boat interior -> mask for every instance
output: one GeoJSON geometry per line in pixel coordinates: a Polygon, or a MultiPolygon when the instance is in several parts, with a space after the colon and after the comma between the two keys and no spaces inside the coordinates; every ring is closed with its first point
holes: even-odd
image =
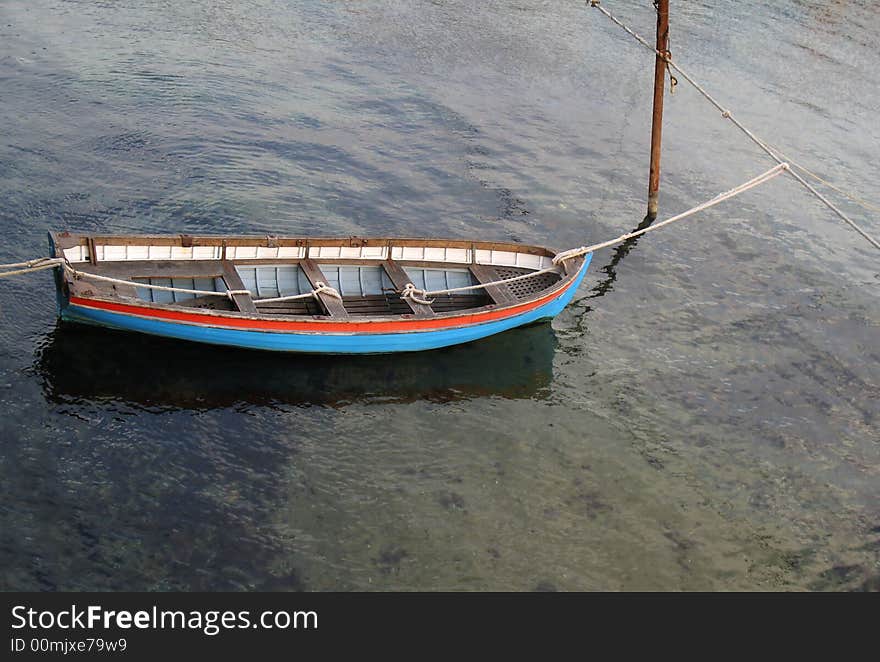
{"type": "Polygon", "coordinates": [[[431,297],[431,303],[419,303],[398,294],[410,282],[419,290],[435,291],[497,281],[552,267],[552,250],[519,244],[421,239],[310,239],[263,237],[119,236],[91,236],[68,233],[49,233],[57,257],[64,256],[76,271],[125,280],[133,284],[110,283],[67,275],[65,281],[71,295],[136,302],[140,305],[212,310],[260,317],[299,316],[340,318],[351,317],[383,317],[405,315],[428,317],[466,310],[498,307],[532,300],[577,272],[581,259],[552,272],[517,281],[431,297]],[[193,290],[231,292],[231,296],[208,296],[138,287],[137,283],[193,290]],[[322,291],[311,297],[282,301],[267,300],[311,292],[321,283],[337,290],[341,299],[322,291]]]}

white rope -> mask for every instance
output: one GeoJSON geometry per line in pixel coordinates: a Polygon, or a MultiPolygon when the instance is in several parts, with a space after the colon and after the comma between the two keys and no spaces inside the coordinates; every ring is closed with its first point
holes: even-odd
{"type": "Polygon", "coordinates": [[[403,299],[408,299],[413,302],[418,304],[429,305],[433,303],[435,299],[427,299],[425,291],[415,288],[414,283],[407,283],[404,288],[400,293],[400,297],[403,299]]]}
{"type": "Polygon", "coordinates": [[[400,293],[401,298],[407,298],[417,303],[431,303],[426,299],[429,297],[490,287],[527,279],[548,273],[559,273],[560,269],[559,264],[573,258],[624,242],[652,231],[682,220],[694,214],[714,206],[760,185],[776,177],[789,168],[788,163],[782,163],[746,182],[684,212],[642,230],[626,234],[608,241],[560,252],[553,257],[554,266],[509,278],[467,286],[440,290],[427,290],[415,288],[410,282],[400,293]]]}
{"type": "MultiPolygon", "coordinates": [[[[665,61],[667,65],[679,73],[701,94],[722,113],[722,117],[729,120],[773,159],[780,164],[784,163],[783,159],[764,142],[760,139],[733,116],[730,110],[725,108],[684,70],[676,64],[664,53],[658,50],[639,35],[602,7],[599,0],[588,0],[589,6],[594,7],[636,39],[642,45],[665,61]]],[[[832,203],[801,176],[789,168],[789,173],[810,192],[827,206],[839,217],[876,248],[880,249],[880,242],[869,234],[832,203]]]]}
{"type": "MultiPolygon", "coordinates": [[[[246,289],[217,291],[201,290],[157,285],[110,277],[87,272],[79,271],[64,262],[63,258],[58,258],[59,262],[39,268],[46,268],[63,264],[65,270],[75,278],[81,278],[153,290],[192,294],[198,296],[214,296],[231,298],[236,295],[244,295],[253,296],[251,291],[246,289]]],[[[317,281],[315,289],[303,294],[266,299],[254,299],[256,305],[267,303],[312,297],[317,297],[321,293],[341,299],[341,296],[338,291],[322,282],[317,281]]]]}
{"type": "Polygon", "coordinates": [[[557,264],[571,258],[624,242],[650,232],[661,228],[684,219],[696,213],[707,209],[764,183],[774,178],[790,168],[787,163],[782,163],[733,189],[722,193],[711,199],[675,216],[638,231],[622,235],[616,239],[559,253],[553,258],[553,262],[557,264]]]}
{"type": "Polygon", "coordinates": [[[131,286],[139,288],[161,291],[185,293],[202,296],[218,296],[227,298],[235,294],[250,294],[250,290],[234,290],[216,291],[200,290],[157,285],[110,277],[92,273],[80,271],[67,264],[64,265],[65,270],[76,279],[85,279],[131,286]]]}
{"type": "MultiPolygon", "coordinates": [[[[552,258],[553,266],[512,277],[484,283],[440,290],[426,290],[417,288],[410,281],[398,293],[401,298],[418,304],[431,305],[434,296],[487,288],[533,278],[548,273],[560,273],[560,263],[600,249],[618,244],[682,220],[767,182],[789,169],[789,165],[784,162],[746,182],[688,210],[647,228],[600,243],[560,252],[552,258]]],[[[61,266],[75,278],[81,278],[153,290],[175,292],[204,296],[219,296],[231,298],[236,295],[253,295],[249,290],[207,291],[142,283],[76,270],[62,258],[43,258],[24,263],[34,265],[18,272],[23,272],[61,266]]],[[[314,289],[308,293],[255,300],[256,305],[314,297],[318,298],[322,294],[342,300],[342,296],[337,290],[318,280],[314,289]]]]}
{"type": "Polygon", "coordinates": [[[485,283],[480,283],[472,285],[440,290],[425,290],[416,288],[410,283],[400,292],[401,298],[409,298],[418,303],[429,303],[434,300],[429,301],[425,300],[427,297],[485,288],[527,279],[548,273],[559,273],[559,267],[555,266],[531,272],[518,276],[485,283]]]}
{"type": "Polygon", "coordinates": [[[65,258],[39,258],[30,261],[0,265],[0,269],[13,269],[0,272],[0,278],[17,275],[35,272],[59,266],[65,262],[65,258]],[[17,269],[14,267],[23,267],[17,269]]]}
{"type": "Polygon", "coordinates": [[[315,296],[316,290],[296,295],[282,296],[271,298],[256,300],[253,302],[258,305],[264,303],[272,303],[296,300],[299,299],[309,298],[315,296]]]}
{"type": "Polygon", "coordinates": [[[54,266],[58,263],[65,261],[65,258],[54,258],[42,257],[27,261],[14,263],[0,264],[0,270],[11,269],[21,267],[31,267],[40,265],[50,263],[54,266]]]}
{"type": "Polygon", "coordinates": [[[851,201],[869,211],[880,212],[880,206],[867,201],[862,198],[839,187],[810,170],[805,166],[792,159],[771,143],[764,143],[770,147],[781,157],[792,166],[798,169],[819,182],[830,188],[851,201]]]}
{"type": "Polygon", "coordinates": [[[255,300],[256,305],[267,303],[283,302],[312,297],[319,299],[319,294],[325,294],[334,298],[341,300],[342,296],[337,290],[321,281],[317,281],[315,289],[309,292],[297,295],[279,296],[279,297],[255,300]]]}

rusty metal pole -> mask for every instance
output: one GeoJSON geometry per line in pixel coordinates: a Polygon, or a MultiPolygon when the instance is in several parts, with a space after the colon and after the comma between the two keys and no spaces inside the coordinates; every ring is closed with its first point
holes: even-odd
{"type": "MultiPolygon", "coordinates": [[[[658,54],[655,61],[655,67],[650,167],[648,197],[648,209],[647,216],[650,221],[656,219],[658,212],[658,195],[660,179],[660,165],[663,109],[665,81],[665,76],[667,67],[665,59],[658,54]]],[[[654,0],[657,11],[657,26],[656,49],[668,57],[669,29],[669,0],[654,0]]]]}

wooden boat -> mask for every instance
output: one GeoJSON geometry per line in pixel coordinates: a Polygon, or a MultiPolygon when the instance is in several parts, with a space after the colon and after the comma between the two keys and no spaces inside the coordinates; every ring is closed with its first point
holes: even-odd
{"type": "Polygon", "coordinates": [[[402,238],[319,238],[165,235],[94,236],[64,232],[49,232],[51,255],[64,261],[55,270],[60,317],[65,320],[206,343],[275,351],[339,354],[366,354],[428,350],[472,341],[514,328],[552,319],[568,304],[585,274],[591,254],[553,265],[554,252],[544,248],[508,243],[402,238]]]}

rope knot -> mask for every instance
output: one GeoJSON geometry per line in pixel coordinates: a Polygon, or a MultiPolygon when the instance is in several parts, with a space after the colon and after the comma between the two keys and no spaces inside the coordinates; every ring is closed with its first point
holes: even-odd
{"type": "Polygon", "coordinates": [[[731,115],[731,112],[728,110],[724,110],[721,115],[723,117],[721,118],[729,119],[731,115]]]}
{"type": "Polygon", "coordinates": [[[425,298],[427,295],[427,291],[416,288],[413,283],[407,283],[399,296],[403,299],[408,299],[413,302],[419,304],[430,305],[435,300],[425,298]]]}
{"type": "Polygon", "coordinates": [[[558,265],[570,259],[584,255],[588,252],[592,252],[592,247],[588,247],[582,246],[583,247],[563,251],[555,255],[552,259],[553,265],[558,265]]]}
{"type": "Polygon", "coordinates": [[[317,281],[315,289],[313,291],[314,295],[317,299],[319,294],[324,294],[337,299],[342,300],[342,297],[338,290],[332,287],[327,285],[322,281],[317,281]]]}

